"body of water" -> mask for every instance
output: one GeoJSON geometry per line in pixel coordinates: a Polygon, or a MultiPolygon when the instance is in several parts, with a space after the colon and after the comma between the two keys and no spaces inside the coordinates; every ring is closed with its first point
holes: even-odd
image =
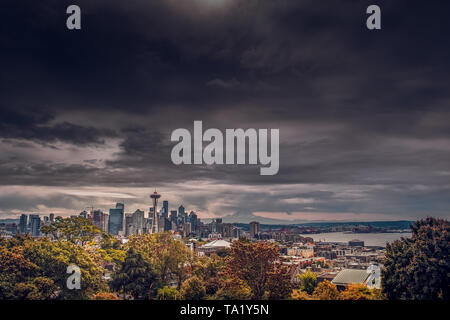
{"type": "Polygon", "coordinates": [[[351,240],[356,239],[364,241],[365,246],[380,246],[385,247],[387,242],[392,242],[401,238],[402,237],[406,238],[411,237],[411,233],[351,233],[335,232],[330,233],[310,234],[304,234],[301,236],[310,237],[315,241],[334,242],[342,242],[346,243],[351,240]]]}

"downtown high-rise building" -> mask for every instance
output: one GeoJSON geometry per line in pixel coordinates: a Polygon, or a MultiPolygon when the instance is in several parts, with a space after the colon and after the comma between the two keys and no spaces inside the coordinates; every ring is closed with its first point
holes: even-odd
{"type": "Polygon", "coordinates": [[[28,231],[28,216],[25,214],[23,214],[20,216],[19,229],[20,234],[25,235],[28,231]]]}
{"type": "Polygon", "coordinates": [[[167,200],[164,200],[163,203],[162,210],[161,214],[162,212],[162,217],[167,218],[169,217],[169,204],[167,200]]]}
{"type": "Polygon", "coordinates": [[[135,226],[133,222],[133,218],[132,214],[125,214],[125,236],[129,236],[130,235],[135,234],[135,226]]]}
{"type": "Polygon", "coordinates": [[[183,225],[186,221],[186,216],[185,209],[182,205],[178,208],[177,223],[179,225],[183,225]]]}
{"type": "Polygon", "coordinates": [[[113,235],[123,235],[125,230],[124,229],[124,222],[125,218],[124,211],[124,204],[120,203],[117,203],[115,208],[109,210],[108,232],[109,233],[113,235]]]}
{"type": "Polygon", "coordinates": [[[32,236],[35,237],[39,237],[40,235],[41,220],[38,214],[30,214],[29,219],[29,228],[32,236]]]}
{"type": "Polygon", "coordinates": [[[194,211],[191,211],[188,217],[188,221],[190,222],[192,230],[195,230],[197,227],[198,222],[198,218],[194,211]]]}
{"type": "Polygon", "coordinates": [[[108,221],[107,219],[108,215],[104,213],[100,210],[95,210],[91,212],[91,217],[93,224],[103,231],[105,232],[108,231],[107,227],[108,221]]]}
{"type": "Polygon", "coordinates": [[[169,218],[171,222],[176,224],[177,222],[177,210],[174,210],[170,211],[170,218],[169,218]]]}
{"type": "Polygon", "coordinates": [[[138,209],[138,210],[135,211],[132,216],[132,222],[134,226],[135,230],[135,234],[143,234],[145,229],[145,215],[144,211],[142,211],[138,209]]]}
{"type": "Polygon", "coordinates": [[[259,234],[260,230],[260,223],[258,222],[250,222],[249,226],[250,236],[252,238],[254,238],[259,234]]]}

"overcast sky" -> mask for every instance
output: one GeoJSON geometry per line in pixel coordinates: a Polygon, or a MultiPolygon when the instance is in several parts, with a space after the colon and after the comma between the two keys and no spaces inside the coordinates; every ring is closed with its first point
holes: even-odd
{"type": "Polygon", "coordinates": [[[201,218],[235,215],[234,220],[254,219],[253,215],[290,221],[317,220],[384,220],[415,219],[429,215],[449,218],[450,212],[450,46],[449,1],[267,0],[95,0],[42,0],[38,1],[6,0],[1,3],[0,39],[0,218],[9,218],[21,213],[75,215],[90,205],[106,211],[118,201],[123,201],[127,212],[150,207],[149,195],[156,187],[173,210],[182,204],[189,210],[196,210],[201,218]],[[280,170],[276,176],[260,176],[258,166],[175,166],[171,161],[171,132],[179,127],[192,130],[193,120],[202,120],[204,128],[280,128],[280,170]],[[382,8],[382,31],[368,31],[365,25],[367,6],[376,2],[382,8]],[[66,27],[66,7],[71,4],[80,5],[82,12],[82,31],[69,31],[66,27]]]}

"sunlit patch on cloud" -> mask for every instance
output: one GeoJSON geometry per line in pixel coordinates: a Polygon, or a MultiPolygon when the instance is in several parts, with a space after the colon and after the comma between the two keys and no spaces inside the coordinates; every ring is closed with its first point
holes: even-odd
{"type": "Polygon", "coordinates": [[[137,197],[130,194],[122,193],[105,192],[93,190],[63,190],[59,192],[66,194],[78,196],[97,197],[107,198],[126,199],[133,199],[137,197]]]}
{"type": "Polygon", "coordinates": [[[311,204],[316,202],[318,200],[316,200],[312,198],[286,198],[288,199],[283,199],[284,202],[291,204],[311,204]]]}

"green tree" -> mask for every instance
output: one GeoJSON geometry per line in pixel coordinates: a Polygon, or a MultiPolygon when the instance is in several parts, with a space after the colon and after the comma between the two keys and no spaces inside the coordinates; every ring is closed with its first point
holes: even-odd
{"type": "Polygon", "coordinates": [[[211,278],[216,278],[219,274],[225,270],[226,265],[226,261],[221,257],[213,253],[211,256],[205,256],[197,259],[193,262],[192,267],[192,274],[195,275],[205,281],[211,278]]]}
{"type": "Polygon", "coordinates": [[[114,237],[113,235],[103,232],[102,233],[102,238],[100,244],[101,248],[105,250],[109,249],[113,249],[117,250],[121,249],[121,245],[119,240],[114,237]]]}
{"type": "Polygon", "coordinates": [[[204,280],[204,282],[205,286],[207,295],[212,296],[219,290],[222,284],[223,280],[222,280],[218,277],[214,277],[204,280]]]}
{"type": "Polygon", "coordinates": [[[37,277],[27,282],[23,282],[15,284],[15,295],[17,299],[24,300],[48,300],[54,298],[58,289],[53,280],[45,277],[37,277]]]}
{"type": "Polygon", "coordinates": [[[51,279],[58,288],[59,294],[58,299],[90,299],[94,294],[107,288],[106,281],[102,278],[104,270],[98,263],[100,258],[92,251],[68,241],[58,241],[54,242],[44,238],[44,239],[25,241],[23,248],[23,254],[26,259],[38,267],[37,276],[43,277],[51,279]],[[81,274],[81,290],[69,290],[66,284],[68,275],[67,268],[70,264],[74,264],[80,268],[81,274]]]}
{"type": "Polygon", "coordinates": [[[173,237],[171,233],[155,233],[157,234],[139,235],[132,235],[126,245],[127,248],[135,248],[141,252],[146,259],[150,260],[152,264],[156,269],[161,278],[162,285],[168,285],[171,279],[175,279],[177,282],[177,287],[180,288],[181,284],[189,275],[189,271],[194,260],[193,256],[191,252],[182,241],[176,240],[173,237]]]}
{"type": "Polygon", "coordinates": [[[411,227],[412,235],[410,239],[403,238],[387,245],[386,252],[386,256],[382,273],[382,285],[383,293],[390,299],[394,299],[433,300],[437,299],[450,300],[450,260],[449,256],[450,230],[449,221],[429,217],[416,222],[411,227]]]}
{"type": "Polygon", "coordinates": [[[95,255],[84,248],[71,242],[63,241],[52,242],[48,239],[35,239],[28,237],[18,237],[7,242],[7,246],[0,246],[0,298],[6,299],[90,299],[93,294],[106,287],[106,282],[102,279],[103,269],[98,265],[95,255]],[[69,290],[66,285],[67,277],[67,267],[71,264],[76,264],[81,270],[81,290],[69,290]]]}
{"type": "Polygon", "coordinates": [[[107,249],[97,249],[96,251],[101,257],[103,261],[115,263],[117,265],[119,265],[124,262],[126,255],[126,251],[125,251],[121,249],[116,249],[111,248],[107,249]]]}
{"type": "Polygon", "coordinates": [[[226,261],[221,257],[213,253],[209,256],[204,256],[200,258],[195,259],[192,265],[192,275],[196,276],[201,279],[204,283],[206,290],[206,294],[210,296],[214,295],[221,286],[221,282],[222,274],[225,269],[226,265],[226,261]]]}
{"type": "Polygon", "coordinates": [[[151,297],[157,288],[158,280],[158,276],[150,262],[143,257],[142,253],[131,247],[128,251],[125,259],[119,270],[114,273],[110,284],[113,289],[119,292],[123,292],[125,295],[128,294],[132,295],[134,299],[138,299],[151,297]]]}
{"type": "Polygon", "coordinates": [[[52,235],[53,239],[63,239],[83,246],[94,239],[96,235],[97,236],[102,234],[101,230],[97,227],[88,219],[78,216],[80,217],[66,218],[57,217],[54,223],[47,226],[43,226],[40,231],[44,234],[52,235]]]}
{"type": "Polygon", "coordinates": [[[203,282],[198,277],[194,276],[184,281],[181,287],[180,292],[182,296],[185,300],[200,300],[204,298],[206,294],[206,289],[203,282]]]}
{"type": "Polygon", "coordinates": [[[159,300],[177,300],[181,299],[181,296],[179,292],[176,288],[165,286],[163,288],[159,288],[157,291],[156,299],[159,300]]]}
{"type": "Polygon", "coordinates": [[[310,296],[314,291],[317,285],[317,274],[313,272],[309,271],[307,271],[301,275],[297,275],[301,282],[301,286],[300,288],[301,290],[307,292],[310,296]]]}

